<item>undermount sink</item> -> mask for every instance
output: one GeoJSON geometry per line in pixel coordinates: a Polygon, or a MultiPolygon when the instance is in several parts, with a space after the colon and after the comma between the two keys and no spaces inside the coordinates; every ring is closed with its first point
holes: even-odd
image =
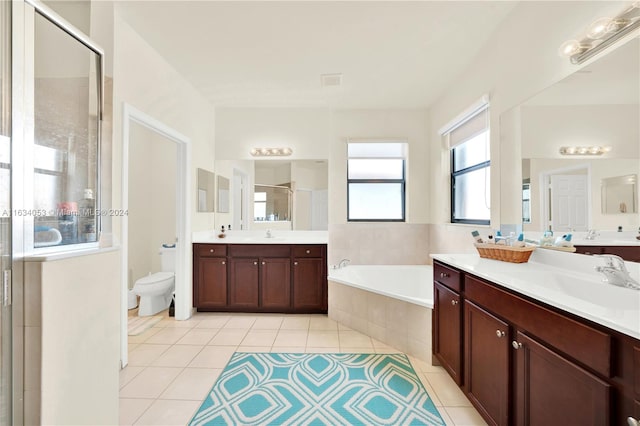
{"type": "Polygon", "coordinates": [[[617,286],[604,282],[598,277],[593,280],[585,280],[568,275],[560,274],[555,274],[545,283],[549,288],[565,294],[573,298],[579,299],[598,306],[616,309],[629,310],[640,310],[640,291],[617,286]]]}

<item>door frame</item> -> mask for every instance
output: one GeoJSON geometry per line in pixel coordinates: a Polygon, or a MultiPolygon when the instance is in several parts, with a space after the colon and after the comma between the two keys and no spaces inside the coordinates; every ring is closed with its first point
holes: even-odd
{"type": "MultiPolygon", "coordinates": [[[[128,211],[129,181],[129,161],[130,127],[131,123],[136,123],[149,129],[176,143],[177,149],[176,218],[176,259],[175,284],[175,320],[186,320],[192,315],[191,303],[190,272],[189,266],[191,255],[191,220],[189,206],[191,206],[191,175],[188,168],[191,163],[191,144],[190,139],[153,117],[124,102],[123,107],[123,113],[122,136],[123,140],[122,153],[122,207],[123,211],[128,211]]],[[[122,261],[121,280],[121,369],[128,364],[128,336],[127,332],[128,296],[128,216],[123,214],[121,225],[121,256],[122,261]]]]}

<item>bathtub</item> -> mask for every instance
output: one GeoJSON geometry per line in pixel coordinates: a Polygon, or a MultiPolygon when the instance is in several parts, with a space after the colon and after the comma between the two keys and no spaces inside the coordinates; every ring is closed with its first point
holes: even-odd
{"type": "Polygon", "coordinates": [[[328,295],[328,313],[329,317],[350,328],[372,337],[378,346],[374,350],[399,350],[431,364],[431,326],[433,303],[433,277],[432,266],[426,265],[350,265],[339,269],[330,269],[328,275],[329,290],[328,295]]]}

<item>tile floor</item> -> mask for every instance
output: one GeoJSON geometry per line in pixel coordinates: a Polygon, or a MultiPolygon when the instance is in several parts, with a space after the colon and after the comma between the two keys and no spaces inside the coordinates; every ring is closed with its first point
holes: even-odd
{"type": "MultiPolygon", "coordinates": [[[[138,336],[129,336],[129,365],[120,372],[120,425],[186,425],[201,404],[234,351],[277,352],[340,352],[397,353],[395,349],[333,321],[325,315],[297,315],[197,313],[188,321],[177,321],[168,317],[138,336]]],[[[444,370],[410,357],[415,369],[447,425],[486,425],[477,412],[444,370]]]]}

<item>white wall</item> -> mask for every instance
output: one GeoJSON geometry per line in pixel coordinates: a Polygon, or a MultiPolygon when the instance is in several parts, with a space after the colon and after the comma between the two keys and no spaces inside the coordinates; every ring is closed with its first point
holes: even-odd
{"type": "Polygon", "coordinates": [[[325,108],[216,108],[215,113],[216,126],[215,135],[215,151],[217,159],[230,160],[253,159],[250,154],[250,149],[258,147],[289,147],[294,151],[288,159],[324,159],[328,158],[331,135],[331,115],[329,110],[325,108]]]}
{"type": "MultiPolygon", "coordinates": [[[[121,206],[122,107],[125,102],[146,114],[160,121],[190,139],[192,151],[192,161],[189,165],[193,205],[185,207],[191,216],[192,231],[211,229],[214,225],[214,213],[196,213],[196,176],[198,167],[213,170],[214,154],[214,113],[212,107],[199,92],[175,70],[120,17],[116,2],[114,24],[114,143],[113,152],[114,164],[113,168],[114,208],[121,206]]],[[[114,219],[114,231],[118,236],[120,228],[118,221],[114,219]]]]}
{"type": "MultiPolygon", "coordinates": [[[[520,223],[517,207],[505,209],[511,216],[502,217],[502,199],[506,197],[513,204],[517,198],[513,195],[521,192],[519,150],[500,146],[500,117],[504,112],[582,67],[571,64],[567,58],[558,56],[558,48],[564,41],[575,38],[592,22],[599,17],[618,13],[627,2],[577,2],[520,2],[504,22],[495,32],[473,62],[450,87],[446,88],[438,101],[430,106],[430,125],[429,142],[431,159],[430,166],[430,193],[432,198],[441,196],[443,188],[449,188],[449,154],[443,146],[438,130],[484,94],[490,94],[490,115],[492,176],[491,223],[495,228],[501,223],[520,223]]],[[[430,204],[429,221],[434,224],[431,234],[433,241],[431,252],[468,250],[472,241],[467,226],[447,225],[449,221],[448,198],[442,202],[430,204]]]]}
{"type": "Polygon", "coordinates": [[[521,108],[522,152],[522,158],[561,158],[558,150],[559,146],[608,146],[612,148],[611,152],[603,155],[603,158],[639,158],[639,144],[631,142],[640,140],[640,129],[637,125],[640,109],[639,105],[560,105],[558,106],[525,106],[521,108]]]}
{"type": "Polygon", "coordinates": [[[330,208],[329,225],[346,223],[347,213],[347,189],[346,185],[347,145],[348,138],[392,138],[405,139],[408,143],[408,150],[406,194],[406,223],[427,223],[429,206],[438,201],[429,198],[425,189],[428,179],[429,154],[427,140],[427,110],[422,109],[395,110],[334,110],[333,115],[333,129],[329,162],[329,190],[330,208]]]}
{"type": "MultiPolygon", "coordinates": [[[[191,224],[185,244],[186,248],[185,259],[186,265],[185,276],[191,276],[191,260],[192,254],[190,231],[213,229],[215,213],[196,213],[197,168],[212,170],[214,162],[214,112],[212,107],[199,92],[173,68],[147,43],[134,31],[120,15],[116,2],[114,14],[114,122],[113,155],[113,207],[117,209],[122,207],[122,120],[124,103],[128,103],[138,110],[150,116],[190,139],[191,153],[191,162],[188,166],[188,184],[192,191],[190,195],[192,202],[184,207],[191,224]]],[[[178,305],[191,306],[192,288],[190,281],[185,279],[183,292],[186,296],[185,300],[177,300],[178,305]]],[[[119,237],[121,230],[120,219],[114,218],[113,223],[114,235],[119,237]]],[[[152,167],[148,164],[140,167],[152,167]]]]}
{"type": "Polygon", "coordinates": [[[118,373],[120,366],[119,346],[120,334],[120,288],[119,283],[120,269],[120,252],[114,251],[49,261],[29,261],[25,263],[25,354],[25,424],[106,424],[118,424],[118,373]]]}

